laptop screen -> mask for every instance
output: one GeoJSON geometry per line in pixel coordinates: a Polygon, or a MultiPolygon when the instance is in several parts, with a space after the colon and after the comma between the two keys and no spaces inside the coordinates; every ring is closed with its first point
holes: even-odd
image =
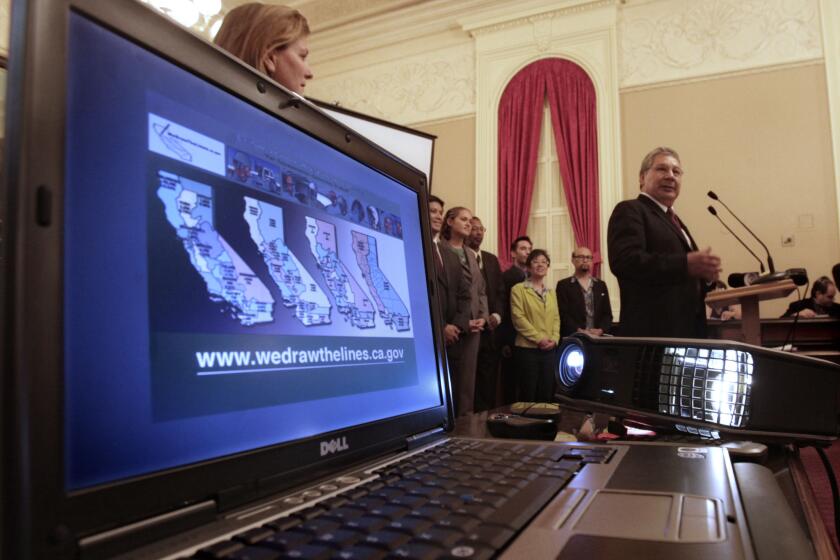
{"type": "Polygon", "coordinates": [[[256,449],[442,405],[423,255],[420,213],[427,206],[413,190],[202,79],[74,13],[70,21],[66,142],[64,275],[65,381],[65,487],[74,490],[256,449]]]}

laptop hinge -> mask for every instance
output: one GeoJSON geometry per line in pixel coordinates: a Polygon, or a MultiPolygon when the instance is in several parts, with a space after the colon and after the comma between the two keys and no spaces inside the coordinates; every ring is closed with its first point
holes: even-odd
{"type": "Polygon", "coordinates": [[[110,557],[119,552],[136,548],[157,540],[173,535],[209,522],[215,519],[216,511],[216,501],[209,500],[113,529],[86,537],[78,541],[81,553],[80,557],[86,560],[110,557]]]}
{"type": "Polygon", "coordinates": [[[415,434],[406,438],[406,444],[408,451],[426,444],[432,440],[441,437],[446,431],[442,428],[437,428],[426,431],[415,434]]]}

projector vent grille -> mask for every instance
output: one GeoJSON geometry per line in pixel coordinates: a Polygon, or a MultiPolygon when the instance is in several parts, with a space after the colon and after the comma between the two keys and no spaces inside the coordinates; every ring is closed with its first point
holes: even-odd
{"type": "Polygon", "coordinates": [[[709,422],[734,427],[745,427],[749,419],[751,404],[751,389],[753,381],[754,362],[752,355],[748,352],[737,350],[675,346],[658,347],[641,347],[638,357],[634,387],[634,400],[640,407],[668,415],[704,422],[709,422]]]}

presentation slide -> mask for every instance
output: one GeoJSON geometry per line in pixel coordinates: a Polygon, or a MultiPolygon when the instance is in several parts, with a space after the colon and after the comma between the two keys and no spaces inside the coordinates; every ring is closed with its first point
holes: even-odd
{"type": "MultiPolygon", "coordinates": [[[[313,177],[278,156],[248,153],[244,148],[230,147],[185,125],[149,112],[148,204],[149,260],[149,298],[155,418],[169,418],[307,400],[414,385],[417,381],[405,251],[399,207],[383,197],[341,185],[324,171],[313,177]],[[264,391],[265,376],[271,374],[283,377],[284,391],[264,391]],[[367,210],[356,215],[338,204],[339,194],[367,210]],[[228,390],[234,375],[240,387],[236,392],[228,390]]],[[[149,95],[149,105],[170,106],[161,96],[149,95]]]]}

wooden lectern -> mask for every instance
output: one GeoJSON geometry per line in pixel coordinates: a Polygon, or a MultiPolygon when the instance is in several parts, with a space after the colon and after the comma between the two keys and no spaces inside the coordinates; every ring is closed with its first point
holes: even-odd
{"type": "Polygon", "coordinates": [[[797,288],[791,279],[786,279],[780,281],[710,292],[705,299],[706,304],[713,306],[726,306],[740,303],[742,311],[741,327],[745,342],[758,346],[761,346],[761,330],[759,314],[759,301],[786,297],[797,288]]]}

